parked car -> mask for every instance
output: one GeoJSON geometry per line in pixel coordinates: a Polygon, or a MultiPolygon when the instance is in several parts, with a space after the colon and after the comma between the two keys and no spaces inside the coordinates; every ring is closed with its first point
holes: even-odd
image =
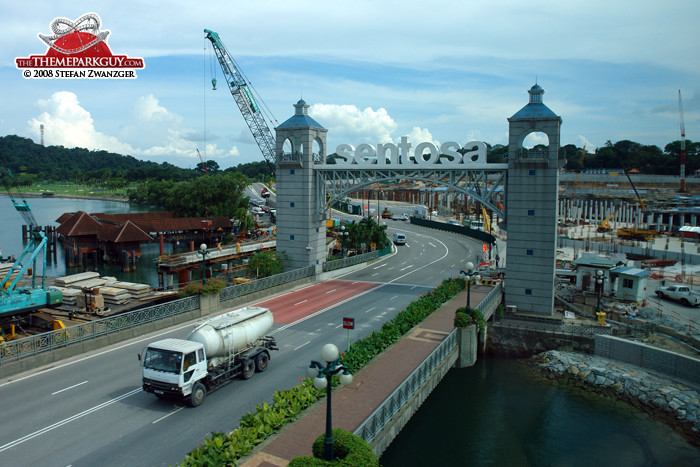
{"type": "Polygon", "coordinates": [[[692,291],[688,285],[678,284],[668,286],[664,286],[665,280],[661,286],[657,288],[655,292],[658,297],[662,299],[668,299],[678,301],[682,304],[688,306],[696,306],[700,305],[700,295],[692,291]]]}

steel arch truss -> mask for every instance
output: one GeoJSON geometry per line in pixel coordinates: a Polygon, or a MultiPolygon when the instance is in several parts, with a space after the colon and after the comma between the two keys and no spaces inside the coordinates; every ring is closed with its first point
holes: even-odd
{"type": "Polygon", "coordinates": [[[375,169],[315,167],[315,175],[318,187],[317,194],[317,204],[320,214],[324,216],[331,203],[339,201],[350,193],[361,189],[366,186],[379,182],[395,180],[406,180],[423,181],[428,184],[445,186],[457,192],[466,194],[496,213],[500,218],[505,219],[505,214],[502,204],[496,200],[496,195],[505,196],[505,181],[507,170],[507,164],[489,164],[488,168],[475,169],[453,168],[440,169],[436,168],[429,169],[423,168],[375,169]]]}

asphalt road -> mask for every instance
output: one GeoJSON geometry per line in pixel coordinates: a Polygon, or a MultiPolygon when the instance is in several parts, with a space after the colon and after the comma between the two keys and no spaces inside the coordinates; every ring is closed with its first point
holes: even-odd
{"type": "Polygon", "coordinates": [[[0,431],[0,457],[4,466],[124,466],[175,465],[213,431],[229,432],[237,426],[239,418],[264,401],[271,401],[273,391],[297,385],[311,359],[319,360],[321,346],[329,341],[344,349],[349,335],[342,327],[342,317],[355,317],[356,329],[349,334],[352,340],[364,337],[390,319],[408,304],[437,285],[445,278],[457,276],[460,269],[478,253],[480,245],[464,237],[421,228],[397,221],[388,221],[390,239],[395,230],[407,234],[407,244],[397,248],[395,254],[385,257],[363,269],[254,303],[271,309],[275,318],[273,333],[281,350],[273,353],[269,369],[264,373],[256,373],[250,381],[237,380],[210,394],[203,405],[195,409],[159,399],[141,390],[140,368],[137,356],[149,342],[166,337],[185,338],[195,323],[189,323],[136,339],[0,382],[0,397],[3,402],[3,421],[0,431]]]}

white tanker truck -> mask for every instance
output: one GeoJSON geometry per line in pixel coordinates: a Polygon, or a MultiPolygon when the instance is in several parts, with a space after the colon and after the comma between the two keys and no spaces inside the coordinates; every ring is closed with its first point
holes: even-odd
{"type": "Polygon", "coordinates": [[[142,364],[143,390],[154,394],[160,398],[175,397],[181,399],[195,407],[204,402],[207,392],[217,388],[238,376],[248,380],[256,371],[263,372],[267,368],[271,350],[277,350],[274,338],[265,335],[273,325],[273,316],[269,309],[260,307],[250,306],[228,312],[208,319],[197,325],[185,340],[169,338],[151,343],[139,357],[142,364]]]}

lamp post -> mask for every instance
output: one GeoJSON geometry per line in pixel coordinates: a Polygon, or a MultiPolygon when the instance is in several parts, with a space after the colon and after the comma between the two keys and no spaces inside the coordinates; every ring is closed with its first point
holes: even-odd
{"type": "Polygon", "coordinates": [[[206,255],[210,253],[207,249],[207,245],[203,242],[200,246],[200,249],[198,253],[202,255],[202,284],[205,285],[206,283],[206,255]]]}
{"type": "Polygon", "coordinates": [[[604,280],[605,282],[604,271],[601,269],[597,269],[595,275],[596,273],[596,282],[598,285],[598,295],[597,302],[596,315],[600,321],[601,317],[600,310],[601,299],[602,291],[604,287],[604,280]]]}
{"type": "Polygon", "coordinates": [[[333,375],[343,372],[339,377],[341,385],[348,385],[352,383],[353,378],[347,367],[343,366],[339,360],[339,352],[337,347],[332,344],[325,344],[321,350],[321,356],[326,363],[325,367],[319,361],[311,361],[310,365],[307,369],[306,376],[313,379],[313,383],[316,388],[320,390],[326,388],[327,396],[326,431],[324,441],[324,459],[329,462],[333,460],[334,456],[331,416],[331,380],[333,375]]]}
{"type": "Polygon", "coordinates": [[[342,251],[342,256],[344,259],[345,255],[345,238],[350,234],[346,230],[344,225],[341,225],[340,230],[341,241],[342,251]]]}
{"type": "Polygon", "coordinates": [[[481,278],[477,271],[474,270],[474,265],[472,262],[468,262],[466,265],[467,270],[460,270],[460,274],[464,274],[467,282],[468,293],[467,298],[467,312],[470,308],[470,290],[471,282],[480,280],[481,278]]]}

